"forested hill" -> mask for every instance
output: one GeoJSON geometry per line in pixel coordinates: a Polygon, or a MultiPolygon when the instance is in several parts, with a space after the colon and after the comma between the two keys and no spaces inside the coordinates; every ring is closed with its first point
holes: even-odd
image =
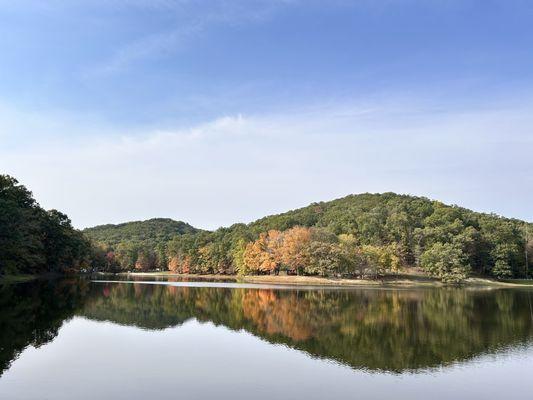
{"type": "Polygon", "coordinates": [[[211,232],[197,229],[186,223],[167,219],[155,219],[89,228],[82,232],[73,229],[67,216],[55,210],[45,211],[36,202],[29,191],[12,177],[0,174],[0,273],[38,273],[50,271],[104,270],[115,271],[166,269],[179,273],[258,274],[276,274],[281,273],[344,277],[375,278],[410,267],[416,267],[443,281],[458,282],[473,274],[492,276],[498,278],[531,277],[533,270],[533,224],[489,214],[480,213],[425,198],[390,193],[353,195],[327,202],[314,203],[303,208],[263,218],[249,224],[237,224],[211,232]]]}
{"type": "Polygon", "coordinates": [[[315,203],[303,208],[263,218],[247,225],[238,224],[215,231],[177,237],[168,244],[169,269],[179,272],[266,274],[285,270],[289,273],[330,276],[376,276],[414,266],[421,268],[431,275],[447,281],[459,281],[473,273],[503,278],[529,276],[533,263],[533,224],[489,214],[480,213],[420,197],[386,193],[351,195],[337,200],[315,203]]]}
{"type": "Polygon", "coordinates": [[[96,267],[114,271],[131,269],[144,270],[161,269],[166,270],[168,265],[167,244],[172,238],[184,234],[196,234],[201,231],[184,222],[161,218],[155,218],[150,220],[129,222],[115,225],[109,224],[86,229],[82,232],[104,252],[99,257],[96,267]]]}
{"type": "Polygon", "coordinates": [[[86,235],[100,245],[106,260],[98,265],[112,271],[166,269],[179,273],[226,274],[276,274],[283,271],[290,274],[333,276],[377,277],[409,267],[419,267],[430,275],[449,282],[457,282],[473,274],[485,275],[500,278],[529,276],[533,265],[533,224],[515,219],[510,219],[491,214],[480,213],[420,197],[386,193],[351,195],[337,200],[317,203],[281,214],[269,216],[248,224],[238,224],[211,232],[196,229],[182,222],[160,219],[116,225],[106,225],[85,230],[86,235]]]}
{"type": "Polygon", "coordinates": [[[533,230],[533,223],[497,215],[477,212],[455,205],[447,205],[441,202],[423,197],[404,195],[389,192],[381,194],[366,193],[349,195],[332,201],[313,203],[308,206],[283,213],[264,217],[249,224],[250,228],[257,233],[274,229],[282,231],[297,226],[317,227],[326,229],[338,235],[344,233],[359,235],[367,243],[381,243],[393,241],[406,242],[421,228],[433,228],[451,236],[465,228],[472,227],[478,230],[489,230],[493,227],[503,229],[523,231],[526,226],[533,230]]]}
{"type": "Polygon", "coordinates": [[[7,175],[0,175],[0,276],[4,274],[37,274],[49,272],[64,272],[70,270],[78,270],[90,267],[94,260],[95,250],[90,241],[83,236],[81,232],[73,228],[69,219],[66,215],[56,210],[45,210],[39,206],[29,190],[12,177],[7,175]]]}
{"type": "Polygon", "coordinates": [[[177,235],[188,233],[195,233],[199,230],[186,223],[166,218],[155,218],[143,221],[136,221],[117,224],[109,224],[97,226],[86,229],[82,232],[93,241],[109,246],[115,246],[121,243],[127,242],[144,243],[152,243],[154,244],[168,241],[177,235]]]}

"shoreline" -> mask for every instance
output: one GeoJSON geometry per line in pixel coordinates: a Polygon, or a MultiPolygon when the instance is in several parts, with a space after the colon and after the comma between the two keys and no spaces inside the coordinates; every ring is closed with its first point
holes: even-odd
{"type": "Polygon", "coordinates": [[[62,277],[65,278],[70,277],[73,275],[65,274],[61,274],[53,272],[42,274],[26,274],[4,275],[0,275],[0,284],[9,284],[29,282],[29,281],[43,279],[57,279],[62,277]]]}
{"type": "Polygon", "coordinates": [[[17,275],[6,275],[0,276],[0,284],[6,284],[21,283],[31,281],[37,279],[38,279],[42,276],[37,275],[25,274],[21,274],[17,275]]]}
{"type": "Polygon", "coordinates": [[[408,274],[388,275],[378,279],[367,279],[333,278],[314,276],[276,275],[248,275],[244,276],[234,275],[208,274],[181,274],[164,271],[162,272],[131,272],[109,273],[99,273],[99,275],[106,276],[122,276],[161,278],[175,278],[188,280],[209,281],[227,281],[241,283],[291,285],[337,287],[362,287],[366,286],[377,287],[389,287],[393,286],[408,287],[452,287],[456,286],[484,288],[533,288],[533,280],[525,282],[514,282],[510,280],[504,281],[497,281],[492,279],[479,277],[472,277],[467,279],[462,283],[458,285],[444,283],[437,279],[422,275],[416,274],[408,274]]]}
{"type": "Polygon", "coordinates": [[[328,277],[293,275],[248,275],[244,276],[236,275],[208,274],[180,274],[167,271],[159,272],[120,272],[116,273],[106,272],[99,272],[91,274],[73,274],[61,275],[55,274],[33,275],[26,274],[20,275],[8,275],[0,276],[0,284],[9,284],[22,283],[38,279],[50,279],[77,276],[138,277],[175,279],[190,281],[210,281],[272,285],[308,286],[325,287],[395,287],[414,288],[451,287],[486,288],[533,288],[533,279],[527,281],[522,279],[499,281],[493,279],[481,277],[470,277],[460,284],[446,284],[437,279],[416,273],[390,274],[378,279],[332,278],[328,277]]]}

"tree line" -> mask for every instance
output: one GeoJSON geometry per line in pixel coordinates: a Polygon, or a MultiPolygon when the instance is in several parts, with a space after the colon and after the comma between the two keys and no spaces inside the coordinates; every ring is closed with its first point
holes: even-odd
{"type": "Polygon", "coordinates": [[[166,269],[178,273],[205,274],[276,274],[280,273],[310,275],[370,278],[401,271],[405,267],[416,267],[445,282],[459,282],[471,275],[491,276],[496,278],[529,277],[533,262],[533,240],[526,232],[533,232],[533,225],[520,220],[504,218],[493,214],[478,213],[458,206],[451,206],[424,198],[387,193],[352,195],[328,202],[315,203],[303,208],[263,218],[249,224],[237,224],[211,232],[199,230],[176,235],[170,240],[153,245],[146,242],[125,241],[114,247],[103,243],[108,261],[106,267],[112,270],[135,270],[166,269]]]}
{"type": "Polygon", "coordinates": [[[390,193],[353,195],[327,202],[315,203],[303,208],[263,218],[249,224],[238,224],[212,231],[199,230],[183,222],[166,219],[157,219],[91,228],[81,232],[73,228],[67,216],[56,210],[47,211],[41,208],[30,192],[13,177],[0,174],[0,274],[82,271],[131,271],[168,270],[179,273],[204,274],[294,274],[342,277],[374,278],[415,266],[444,282],[459,282],[472,274],[500,278],[529,278],[533,263],[533,224],[492,214],[485,214],[423,198],[390,193]]]}
{"type": "Polygon", "coordinates": [[[31,192],[14,178],[7,175],[0,175],[0,276],[4,274],[37,274],[49,272],[55,272],[60,273],[88,268],[94,263],[94,255],[97,248],[81,232],[73,228],[69,219],[66,215],[56,210],[44,210],[34,199],[31,192]]]}

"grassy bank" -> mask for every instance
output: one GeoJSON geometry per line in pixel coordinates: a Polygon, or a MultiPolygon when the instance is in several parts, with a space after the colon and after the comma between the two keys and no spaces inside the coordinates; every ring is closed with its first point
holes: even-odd
{"type": "Polygon", "coordinates": [[[24,274],[21,274],[17,275],[0,275],[0,284],[5,284],[18,283],[30,281],[39,278],[39,276],[37,275],[24,274]]]}
{"type": "Polygon", "coordinates": [[[37,279],[55,279],[74,276],[71,274],[67,275],[55,272],[48,272],[50,273],[38,274],[27,274],[5,275],[0,275],[0,284],[21,283],[31,281],[37,279]]]}
{"type": "MultiPolygon", "coordinates": [[[[250,275],[246,276],[230,275],[222,275],[178,274],[166,271],[167,272],[142,272],[120,273],[116,275],[123,276],[160,278],[185,280],[216,281],[227,281],[247,283],[282,284],[290,285],[335,286],[351,286],[355,287],[364,286],[393,286],[416,287],[441,287],[446,285],[436,279],[423,275],[415,273],[393,274],[387,275],[378,279],[365,279],[331,278],[312,276],[264,275],[250,275]]],[[[516,281],[512,280],[500,281],[486,278],[474,277],[466,280],[462,286],[483,287],[533,287],[533,280],[522,280],[516,281]]]]}
{"type": "MultiPolygon", "coordinates": [[[[213,274],[204,275],[200,274],[178,274],[166,271],[164,272],[139,272],[117,273],[101,273],[97,275],[110,277],[115,276],[141,278],[159,278],[194,281],[201,281],[240,282],[244,283],[290,285],[359,287],[363,286],[382,287],[391,286],[414,287],[442,287],[447,285],[436,279],[417,273],[390,274],[378,279],[363,279],[335,278],[312,276],[274,275],[250,275],[246,276],[213,274]]],[[[472,287],[514,287],[519,288],[529,287],[533,288],[533,280],[511,279],[501,281],[480,277],[473,277],[468,279],[461,285],[472,287]]],[[[0,276],[0,284],[7,284],[27,282],[35,279],[56,278],[61,275],[39,275],[21,274],[19,275],[8,275],[0,276]]]]}

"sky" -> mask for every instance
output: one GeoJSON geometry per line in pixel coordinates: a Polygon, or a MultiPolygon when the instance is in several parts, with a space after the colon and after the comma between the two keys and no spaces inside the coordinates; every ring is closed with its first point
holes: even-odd
{"type": "Polygon", "coordinates": [[[76,228],[157,217],[180,219],[200,228],[214,229],[354,193],[391,191],[428,197],[482,211],[533,221],[533,2],[527,0],[161,0],[0,0],[0,173],[12,175],[29,188],[43,207],[67,212],[76,228]]]}

